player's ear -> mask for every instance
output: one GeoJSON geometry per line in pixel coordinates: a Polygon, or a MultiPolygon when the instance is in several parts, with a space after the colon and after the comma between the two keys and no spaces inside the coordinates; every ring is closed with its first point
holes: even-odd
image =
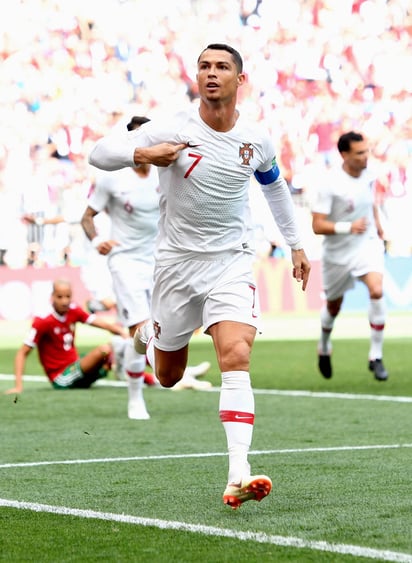
{"type": "Polygon", "coordinates": [[[245,83],[246,81],[246,75],[243,73],[239,73],[237,76],[237,81],[239,86],[245,83]]]}

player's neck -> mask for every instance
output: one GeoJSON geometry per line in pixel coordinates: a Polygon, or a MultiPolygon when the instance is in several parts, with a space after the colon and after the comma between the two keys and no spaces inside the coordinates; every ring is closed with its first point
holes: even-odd
{"type": "Polygon", "coordinates": [[[202,120],[211,128],[220,132],[225,132],[229,131],[234,127],[239,116],[239,113],[235,106],[235,103],[227,105],[219,104],[221,105],[208,104],[201,102],[199,109],[199,114],[202,120]]]}
{"type": "Polygon", "coordinates": [[[356,178],[360,177],[362,173],[362,170],[354,169],[345,163],[342,164],[342,169],[350,176],[356,178]]]}

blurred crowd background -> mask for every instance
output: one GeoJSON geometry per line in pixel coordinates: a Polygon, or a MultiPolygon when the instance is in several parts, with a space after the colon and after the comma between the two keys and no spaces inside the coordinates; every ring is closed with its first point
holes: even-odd
{"type": "MultiPolygon", "coordinates": [[[[197,102],[196,61],[201,50],[210,42],[228,42],[241,52],[249,81],[240,90],[240,106],[252,119],[264,121],[273,134],[279,165],[297,204],[310,258],[319,258],[319,240],[310,232],[310,195],[319,173],[341,159],[335,149],[339,133],[351,129],[364,132],[371,144],[370,166],[376,171],[379,203],[388,253],[393,256],[412,256],[412,158],[412,3],[408,0],[175,0],[168,2],[160,0],[2,0],[0,33],[0,264],[5,267],[81,265],[87,260],[87,245],[79,223],[94,178],[87,160],[92,144],[116,124],[124,123],[133,115],[162,116],[197,102]]],[[[257,227],[269,241],[269,252],[283,247],[274,230],[259,224],[260,212],[256,214],[257,227]]]]}

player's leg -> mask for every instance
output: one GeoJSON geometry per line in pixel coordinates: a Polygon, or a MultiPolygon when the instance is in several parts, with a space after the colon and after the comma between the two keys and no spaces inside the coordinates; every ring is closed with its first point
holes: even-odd
{"type": "Polygon", "coordinates": [[[226,433],[229,455],[228,483],[239,483],[244,476],[250,475],[250,468],[247,457],[252,440],[255,408],[249,372],[249,362],[251,350],[256,331],[252,326],[230,321],[223,321],[210,326],[208,331],[212,338],[216,352],[222,380],[219,407],[219,414],[226,433]]]}
{"type": "Polygon", "coordinates": [[[371,330],[370,337],[370,343],[368,367],[374,374],[375,379],[379,381],[385,381],[388,377],[388,373],[383,364],[383,345],[386,314],[383,293],[384,253],[384,246],[382,240],[378,239],[370,239],[364,246],[359,256],[357,267],[354,273],[358,279],[366,285],[369,293],[369,301],[368,316],[371,330]]]}
{"type": "Polygon", "coordinates": [[[202,292],[205,286],[204,276],[199,272],[203,263],[198,261],[188,261],[184,265],[180,263],[165,267],[157,267],[154,276],[155,280],[152,297],[152,321],[136,333],[135,343],[136,349],[143,351],[145,346],[147,359],[160,383],[164,387],[171,388],[182,379],[187,366],[189,341],[194,332],[202,323],[202,305],[203,299],[202,292]]]}
{"type": "Polygon", "coordinates": [[[172,389],[177,391],[187,389],[204,390],[209,390],[212,386],[212,382],[205,380],[198,380],[197,378],[206,374],[209,370],[211,366],[211,363],[207,361],[204,361],[196,365],[188,365],[184,371],[183,376],[180,381],[175,384],[172,389]]]}
{"type": "Polygon", "coordinates": [[[128,418],[138,420],[146,420],[150,418],[143,396],[143,388],[145,379],[146,355],[136,350],[134,344],[134,337],[136,330],[145,325],[150,315],[150,288],[151,280],[142,273],[141,263],[121,254],[112,257],[109,264],[116,296],[118,318],[123,326],[128,327],[129,337],[126,341],[124,352],[123,367],[126,377],[128,392],[128,418]]]}
{"type": "Polygon", "coordinates": [[[54,388],[59,390],[66,389],[82,388],[84,389],[90,387],[95,380],[90,381],[86,379],[84,374],[80,366],[80,361],[78,360],[71,364],[66,367],[63,372],[59,374],[53,379],[52,384],[54,388]]]}
{"type": "Polygon", "coordinates": [[[331,340],[331,336],[336,318],[340,311],[343,300],[343,297],[339,297],[338,299],[326,301],[321,310],[320,317],[321,330],[318,345],[318,366],[321,373],[325,378],[332,378],[332,373],[331,355],[332,349],[331,340]]]}
{"type": "Polygon", "coordinates": [[[219,405],[219,413],[226,435],[229,458],[228,483],[223,495],[223,502],[235,509],[248,500],[260,500],[269,494],[272,485],[270,479],[263,475],[251,476],[248,454],[252,441],[255,414],[254,397],[249,374],[249,363],[251,350],[256,331],[255,327],[241,323],[229,321],[223,321],[209,327],[209,332],[213,339],[221,372],[222,381],[219,405]]]}
{"type": "Polygon", "coordinates": [[[354,285],[354,281],[349,264],[343,265],[333,264],[323,260],[322,265],[322,273],[323,289],[325,294],[326,300],[321,309],[320,316],[320,334],[317,347],[318,363],[319,370],[323,377],[328,379],[332,377],[333,372],[331,359],[332,351],[331,337],[336,319],[341,309],[345,292],[354,285]]]}
{"type": "Polygon", "coordinates": [[[383,364],[383,353],[384,331],[386,319],[386,312],[383,294],[383,275],[379,272],[370,272],[359,278],[367,287],[369,294],[369,299],[368,318],[371,332],[370,337],[369,362],[368,367],[374,374],[375,378],[379,381],[384,381],[388,379],[388,373],[383,364]]]}
{"type": "Polygon", "coordinates": [[[86,387],[89,386],[97,380],[106,376],[111,368],[112,348],[110,344],[103,344],[93,349],[79,359],[79,364],[83,375],[84,382],[86,387]]]}
{"type": "Polygon", "coordinates": [[[52,383],[54,388],[59,389],[89,388],[96,380],[106,376],[111,366],[111,348],[110,344],[103,344],[88,353],[75,362],[66,367],[64,371],[55,378],[52,383]]]}
{"type": "Polygon", "coordinates": [[[143,395],[143,390],[146,362],[146,355],[138,353],[135,349],[134,344],[134,336],[136,329],[143,325],[146,321],[129,327],[129,337],[126,341],[124,356],[124,369],[127,377],[128,387],[128,418],[138,420],[145,420],[151,418],[147,411],[145,401],[143,395]]]}
{"type": "Polygon", "coordinates": [[[164,351],[154,347],[155,362],[156,370],[156,375],[163,387],[171,388],[182,379],[184,373],[187,365],[188,355],[188,345],[185,345],[184,347],[178,350],[170,351],[164,351]]]}
{"type": "Polygon", "coordinates": [[[124,357],[126,346],[126,339],[119,335],[113,335],[111,340],[111,344],[113,349],[114,363],[114,374],[116,379],[121,380],[125,380],[126,378],[124,367],[124,357]]]}
{"type": "Polygon", "coordinates": [[[248,454],[252,442],[255,413],[254,397],[250,377],[250,356],[259,320],[259,307],[256,289],[251,271],[249,256],[239,255],[231,257],[228,264],[223,264],[223,268],[219,272],[220,265],[215,263],[216,275],[214,286],[208,293],[204,309],[204,324],[213,341],[221,374],[221,388],[219,406],[219,414],[226,436],[229,456],[228,479],[223,498],[224,503],[235,509],[248,500],[260,500],[270,493],[272,485],[270,478],[264,475],[251,476],[248,454]]]}
{"type": "MultiPolygon", "coordinates": [[[[183,372],[183,376],[178,379],[176,383],[172,386],[173,390],[192,389],[201,390],[210,389],[213,385],[208,381],[198,381],[197,377],[205,374],[210,369],[211,365],[207,360],[197,365],[193,366],[186,366],[183,372]]],[[[141,353],[145,353],[147,362],[153,370],[153,377],[160,383],[157,377],[155,357],[155,345],[153,327],[152,321],[148,321],[146,324],[138,329],[135,334],[134,341],[135,349],[141,353]]],[[[167,388],[171,385],[165,385],[167,388]]],[[[187,357],[185,361],[187,362],[187,357]]]]}

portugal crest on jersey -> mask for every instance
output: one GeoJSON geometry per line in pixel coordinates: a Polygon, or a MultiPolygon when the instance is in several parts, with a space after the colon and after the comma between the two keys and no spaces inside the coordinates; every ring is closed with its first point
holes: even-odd
{"type": "Polygon", "coordinates": [[[239,155],[242,159],[242,165],[248,165],[250,164],[250,160],[253,156],[253,148],[251,144],[252,143],[243,143],[243,144],[239,149],[239,155]]]}

